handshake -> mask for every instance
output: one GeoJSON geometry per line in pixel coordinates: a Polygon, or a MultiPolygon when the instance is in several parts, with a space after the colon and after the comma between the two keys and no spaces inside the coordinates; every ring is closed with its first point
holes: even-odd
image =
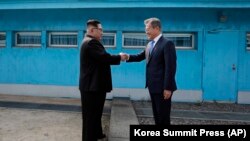
{"type": "Polygon", "coordinates": [[[127,61],[129,58],[129,54],[121,52],[121,53],[118,54],[121,56],[121,61],[127,61]]]}

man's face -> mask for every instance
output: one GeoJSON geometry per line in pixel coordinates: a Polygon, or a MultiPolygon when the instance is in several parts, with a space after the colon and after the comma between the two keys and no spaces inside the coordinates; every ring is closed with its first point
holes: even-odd
{"type": "Polygon", "coordinates": [[[159,27],[157,27],[153,28],[150,22],[146,24],[145,27],[145,31],[149,40],[152,40],[159,35],[159,27]]]}
{"type": "Polygon", "coordinates": [[[98,27],[93,27],[92,30],[94,31],[92,31],[94,35],[95,38],[100,41],[102,38],[103,32],[102,25],[100,24],[98,24],[98,27]]]}

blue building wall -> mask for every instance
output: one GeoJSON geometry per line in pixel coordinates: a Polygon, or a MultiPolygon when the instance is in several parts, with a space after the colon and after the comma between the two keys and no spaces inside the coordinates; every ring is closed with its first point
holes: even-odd
{"type": "MultiPolygon", "coordinates": [[[[116,48],[112,49],[107,49],[107,51],[113,54],[124,52],[131,54],[139,53],[143,49],[127,49],[122,47],[122,33],[131,31],[144,33],[144,19],[151,17],[157,17],[161,19],[163,27],[163,32],[194,32],[196,37],[195,49],[191,50],[177,50],[177,82],[179,90],[194,90],[203,91],[204,73],[204,58],[205,52],[204,48],[207,31],[218,30],[237,30],[240,34],[235,38],[239,39],[237,59],[237,91],[250,91],[250,86],[248,82],[250,81],[250,51],[246,49],[246,33],[250,31],[250,15],[250,8],[195,8],[195,4],[193,9],[189,7],[183,8],[176,8],[172,7],[168,8],[160,7],[147,8],[143,7],[139,8],[128,7],[122,8],[82,8],[38,9],[4,9],[0,10],[0,26],[0,32],[6,32],[7,40],[7,46],[0,49],[0,84],[23,84],[73,86],[78,86],[79,66],[79,54],[81,41],[85,30],[85,23],[88,19],[93,18],[99,19],[102,23],[105,31],[112,31],[116,32],[116,48]],[[78,48],[49,48],[47,42],[47,35],[49,31],[78,31],[78,48]],[[18,31],[42,31],[42,47],[32,48],[14,47],[13,41],[14,33],[18,31]],[[226,22],[219,22],[218,17],[221,12],[227,16],[226,22]]],[[[123,63],[119,66],[112,66],[113,84],[115,88],[144,88],[145,84],[145,61],[138,63],[123,63]]],[[[208,100],[214,99],[209,96],[208,100]]],[[[208,58],[216,60],[218,58],[208,58]]],[[[212,45],[217,43],[208,43],[212,45]]],[[[225,43],[227,38],[225,36],[225,43]]]]}
{"type": "MultiPolygon", "coordinates": [[[[197,32],[198,39],[202,39],[202,29],[200,29],[196,23],[184,26],[180,19],[186,16],[178,14],[178,10],[172,10],[170,11],[162,9],[150,9],[160,14],[151,14],[150,10],[146,9],[124,9],[120,10],[116,9],[92,9],[85,12],[85,10],[33,10],[5,11],[3,16],[7,17],[9,22],[1,24],[2,30],[6,31],[11,30],[7,35],[10,43],[13,37],[13,31],[43,31],[42,35],[43,39],[42,48],[17,48],[10,44],[9,43],[6,48],[2,48],[3,54],[1,57],[7,60],[2,63],[4,69],[2,74],[5,74],[1,78],[1,83],[26,83],[60,85],[77,85],[77,82],[79,70],[78,66],[79,62],[79,48],[48,48],[46,41],[46,31],[66,31],[71,30],[81,32],[86,29],[84,23],[87,19],[95,17],[103,22],[104,30],[113,31],[117,31],[117,47],[114,49],[107,49],[111,53],[125,52],[134,54],[139,53],[143,49],[126,49],[122,48],[122,32],[137,31],[144,33],[144,26],[143,21],[144,19],[152,16],[156,16],[162,19],[163,25],[163,30],[172,32],[181,31],[193,31],[197,32]],[[23,16],[15,16],[16,12],[23,16]],[[85,17],[84,13],[88,13],[89,16],[85,17]],[[127,18],[126,15],[135,15],[127,18]],[[11,74],[9,70],[14,71],[11,74]],[[178,17],[177,19],[174,15],[178,17]]],[[[202,48],[198,46],[201,43],[198,41],[197,49],[193,50],[178,50],[178,73],[177,77],[180,88],[189,89],[201,89],[201,72],[202,48]],[[188,83],[185,82],[187,79],[188,83]]],[[[125,87],[140,88],[144,87],[145,81],[145,62],[124,64],[123,62],[121,66],[113,66],[114,78],[114,87],[125,87]],[[139,79],[132,80],[137,77],[139,79]]],[[[183,19],[187,22],[191,19],[183,19]]],[[[195,14],[195,11],[194,11],[189,14],[195,14]]],[[[184,13],[191,11],[187,10],[184,13]]]]}

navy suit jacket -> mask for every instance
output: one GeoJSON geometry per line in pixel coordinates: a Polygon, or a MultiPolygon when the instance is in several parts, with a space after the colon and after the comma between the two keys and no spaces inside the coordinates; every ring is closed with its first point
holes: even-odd
{"type": "Polygon", "coordinates": [[[149,48],[149,43],[147,46],[145,50],[140,53],[136,55],[130,55],[130,59],[126,62],[138,62],[144,60],[145,58],[147,63],[146,66],[146,86],[144,87],[148,87],[150,93],[161,93],[165,90],[175,91],[177,88],[175,79],[176,69],[176,64],[177,58],[176,53],[175,46],[173,42],[161,36],[155,46],[150,56],[148,52],[149,48]]]}

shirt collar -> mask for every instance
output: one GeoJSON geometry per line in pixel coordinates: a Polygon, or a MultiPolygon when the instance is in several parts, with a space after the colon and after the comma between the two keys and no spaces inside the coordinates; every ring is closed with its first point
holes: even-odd
{"type": "Polygon", "coordinates": [[[163,34],[159,34],[158,36],[154,38],[154,46],[156,44],[162,35],[163,34]]]}

